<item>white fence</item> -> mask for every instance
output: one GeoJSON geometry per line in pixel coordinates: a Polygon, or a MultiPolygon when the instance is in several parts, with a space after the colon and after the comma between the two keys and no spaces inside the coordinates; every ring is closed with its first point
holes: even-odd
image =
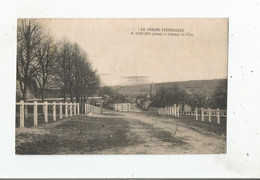
{"type": "Polygon", "coordinates": [[[118,104],[113,104],[113,107],[114,111],[126,112],[130,112],[131,110],[131,104],[129,103],[116,103],[118,104]]]}
{"type": "Polygon", "coordinates": [[[208,120],[210,124],[212,121],[211,117],[217,117],[217,123],[220,124],[220,117],[227,117],[227,112],[226,110],[212,109],[208,108],[208,109],[199,108],[195,108],[195,109],[194,113],[190,114],[195,116],[196,120],[199,120],[199,116],[201,117],[201,121],[204,122],[205,119],[203,118],[208,117],[208,120]]]}
{"type": "Polygon", "coordinates": [[[220,124],[220,117],[227,117],[227,112],[226,110],[212,109],[208,108],[208,109],[199,108],[195,108],[195,110],[190,112],[181,112],[179,111],[179,107],[175,105],[172,106],[174,107],[170,107],[160,108],[159,107],[158,114],[163,115],[168,115],[178,117],[179,117],[181,113],[181,115],[192,115],[196,117],[194,118],[198,121],[200,116],[203,123],[205,121],[205,117],[208,117],[208,120],[210,124],[212,121],[212,117],[217,117],[217,123],[220,124]]]}
{"type": "Polygon", "coordinates": [[[158,113],[162,115],[168,115],[172,116],[179,117],[180,113],[178,105],[177,107],[175,103],[173,106],[174,107],[167,107],[167,106],[164,108],[159,108],[158,113]]]}
{"type": "Polygon", "coordinates": [[[85,114],[90,113],[102,113],[102,108],[99,108],[99,107],[88,104],[85,103],[85,114]]]}
{"type": "MultiPolygon", "coordinates": [[[[25,106],[33,106],[33,123],[36,127],[38,124],[38,106],[43,106],[44,120],[45,123],[48,123],[48,106],[52,106],[52,109],[53,121],[56,121],[57,116],[56,111],[56,106],[60,107],[59,108],[59,119],[62,119],[64,114],[65,117],[71,116],[69,117],[75,116],[80,114],[80,110],[79,103],[65,103],[59,102],[61,103],[52,102],[54,103],[49,103],[46,101],[43,103],[39,103],[36,101],[35,101],[32,103],[28,102],[24,102],[22,99],[21,101],[16,103],[16,105],[21,106],[19,107],[20,111],[20,127],[24,127],[25,113],[25,106]],[[65,112],[63,115],[63,105],[65,108],[65,112]]],[[[87,104],[85,104],[85,114],[90,113],[102,113],[102,109],[98,107],[87,104]]]]}

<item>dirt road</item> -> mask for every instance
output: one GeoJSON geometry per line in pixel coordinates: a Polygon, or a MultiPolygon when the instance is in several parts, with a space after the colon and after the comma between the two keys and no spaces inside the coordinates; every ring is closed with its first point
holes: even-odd
{"type": "MultiPolygon", "coordinates": [[[[132,125],[132,131],[135,131],[135,133],[141,133],[140,136],[142,135],[145,139],[145,143],[131,148],[139,151],[143,153],[161,153],[165,154],[170,153],[206,153],[225,153],[225,139],[218,137],[210,136],[207,134],[203,134],[197,130],[194,130],[186,126],[180,120],[167,117],[152,117],[142,113],[129,113],[125,115],[127,119],[134,119],[141,122],[146,124],[149,128],[144,129],[134,123],[132,125]],[[152,134],[148,130],[153,131],[152,134]]],[[[125,151],[131,152],[130,147],[125,151]]]]}
{"type": "Polygon", "coordinates": [[[179,118],[167,117],[141,112],[121,113],[123,112],[104,111],[104,114],[95,114],[83,115],[35,127],[23,129],[16,129],[16,153],[19,154],[177,154],[182,153],[195,154],[200,153],[207,154],[212,153],[216,154],[221,153],[225,153],[226,146],[225,133],[217,133],[220,126],[215,126],[214,130],[207,130],[212,125],[208,124],[202,126],[197,122],[190,123],[191,120],[184,120],[179,118]]]}

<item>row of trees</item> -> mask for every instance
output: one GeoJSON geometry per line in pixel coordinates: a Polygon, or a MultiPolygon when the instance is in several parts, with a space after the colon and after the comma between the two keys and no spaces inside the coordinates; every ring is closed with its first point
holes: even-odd
{"type": "Polygon", "coordinates": [[[20,19],[18,21],[17,44],[17,78],[19,81],[23,100],[27,102],[28,94],[28,89],[31,83],[36,81],[41,91],[41,98],[44,102],[46,88],[50,88],[59,89],[64,99],[71,98],[72,102],[74,97],[78,103],[79,102],[95,92],[99,86],[100,82],[98,75],[89,62],[87,54],[84,51],[77,43],[72,43],[67,40],[56,42],[54,40],[51,36],[37,20],[20,19]]]}
{"type": "Polygon", "coordinates": [[[180,88],[175,84],[172,88],[163,88],[165,87],[160,88],[156,95],[152,100],[153,100],[152,106],[156,107],[160,107],[171,106],[174,104],[187,104],[191,106],[193,108],[197,107],[210,108],[215,108],[226,109],[227,107],[227,94],[226,87],[222,86],[217,87],[212,96],[210,97],[206,97],[204,93],[198,94],[188,94],[185,90],[180,88]]]}
{"type": "Polygon", "coordinates": [[[153,102],[152,106],[159,107],[171,106],[174,104],[189,104],[189,96],[184,89],[180,89],[175,83],[171,88],[165,88],[163,87],[158,90],[155,97],[153,97],[153,102]]]}

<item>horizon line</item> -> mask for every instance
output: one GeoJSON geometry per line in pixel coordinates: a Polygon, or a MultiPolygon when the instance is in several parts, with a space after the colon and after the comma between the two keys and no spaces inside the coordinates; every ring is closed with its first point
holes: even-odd
{"type": "Polygon", "coordinates": [[[143,83],[138,84],[130,85],[132,84],[120,85],[99,85],[102,87],[107,87],[105,86],[109,87],[124,86],[129,86],[144,85],[153,83],[153,84],[168,83],[172,83],[181,82],[196,81],[201,81],[216,80],[227,80],[228,78],[227,76],[226,78],[222,78],[208,79],[202,79],[192,80],[188,80],[172,81],[167,81],[159,82],[143,83]]]}

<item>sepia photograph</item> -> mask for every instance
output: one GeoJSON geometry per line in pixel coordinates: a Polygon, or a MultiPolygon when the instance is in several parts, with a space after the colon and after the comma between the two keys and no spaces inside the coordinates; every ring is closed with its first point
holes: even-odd
{"type": "Polygon", "coordinates": [[[19,18],[17,22],[16,79],[15,150],[16,155],[36,155],[113,154],[161,154],[227,154],[227,120],[228,48],[229,26],[227,18],[128,18],[100,19],[77,18],[73,19],[45,18],[19,18]]]}

